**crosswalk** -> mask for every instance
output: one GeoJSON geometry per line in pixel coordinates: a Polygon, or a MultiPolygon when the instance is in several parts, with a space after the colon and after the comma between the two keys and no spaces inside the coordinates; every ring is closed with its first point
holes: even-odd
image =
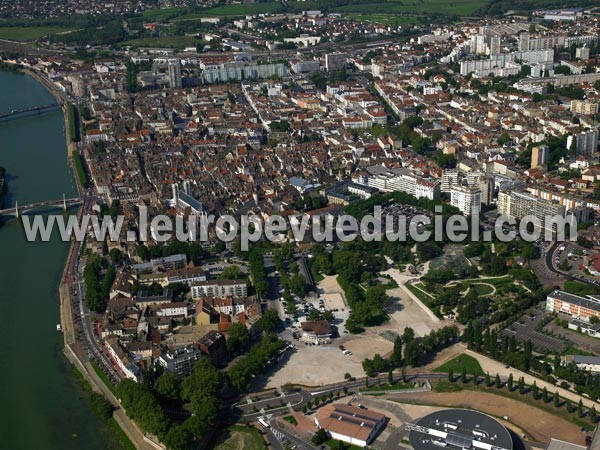
{"type": "Polygon", "coordinates": [[[277,430],[273,428],[272,427],[272,431],[275,436],[279,441],[283,441],[285,438],[284,434],[277,430]]]}

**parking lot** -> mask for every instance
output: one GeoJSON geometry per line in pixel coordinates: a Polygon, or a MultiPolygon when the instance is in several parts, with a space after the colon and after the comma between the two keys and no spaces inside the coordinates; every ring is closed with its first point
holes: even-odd
{"type": "MultiPolygon", "coordinates": [[[[573,343],[575,347],[596,354],[600,354],[600,339],[593,337],[568,329],[563,328],[552,321],[545,326],[544,329],[552,332],[557,335],[561,335],[573,343]]],[[[559,314],[560,319],[571,320],[571,317],[564,314],[559,314]]]]}
{"type": "Polygon", "coordinates": [[[550,351],[559,353],[563,351],[566,346],[565,342],[560,339],[546,335],[540,332],[536,331],[536,327],[545,318],[545,312],[536,310],[533,317],[525,315],[521,318],[521,322],[516,322],[501,331],[501,335],[514,336],[518,341],[522,343],[530,340],[536,350],[544,352],[550,351]]]}

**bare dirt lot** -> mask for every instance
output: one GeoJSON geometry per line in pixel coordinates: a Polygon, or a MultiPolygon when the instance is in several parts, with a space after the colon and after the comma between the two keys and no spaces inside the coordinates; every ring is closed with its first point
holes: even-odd
{"type": "Polygon", "coordinates": [[[508,416],[510,422],[525,430],[534,440],[544,443],[548,443],[551,437],[585,446],[585,433],[581,432],[578,426],[559,417],[519,401],[492,394],[472,391],[462,391],[453,393],[441,393],[429,392],[417,394],[405,394],[398,397],[398,401],[410,403],[443,406],[468,408],[481,411],[496,417],[508,416]]]}
{"type": "Polygon", "coordinates": [[[345,305],[342,291],[334,276],[324,277],[318,286],[320,293],[329,304],[328,309],[346,309],[333,314],[336,318],[335,323],[340,333],[340,337],[333,340],[332,344],[317,346],[307,346],[300,342],[295,342],[296,350],[268,379],[266,388],[277,387],[287,382],[311,386],[317,386],[342,381],[345,372],[357,377],[364,376],[362,361],[366,358],[371,358],[378,353],[385,357],[393,350],[393,342],[379,335],[383,331],[391,331],[401,335],[406,327],[412,327],[417,336],[421,337],[448,324],[444,321],[435,321],[401,288],[389,289],[387,293],[390,298],[388,310],[390,320],[381,326],[368,328],[362,334],[356,335],[344,334],[343,315],[348,313],[348,309],[345,305]],[[342,355],[339,344],[351,351],[353,355],[342,355]]]}
{"type": "Polygon", "coordinates": [[[317,386],[342,381],[345,373],[349,373],[353,376],[358,377],[364,376],[362,365],[362,360],[377,353],[384,355],[392,351],[393,343],[381,337],[370,333],[366,335],[351,336],[347,335],[339,339],[335,339],[331,345],[307,346],[300,342],[295,342],[296,350],[287,361],[283,362],[278,370],[271,375],[267,382],[266,388],[278,387],[285,383],[295,383],[310,386],[317,386]],[[343,344],[353,355],[344,355],[338,346],[343,344]]]}
{"type": "Polygon", "coordinates": [[[341,293],[325,293],[321,296],[323,297],[325,309],[332,310],[339,309],[339,310],[347,308],[341,293]]]}
{"type": "Polygon", "coordinates": [[[444,321],[434,321],[402,288],[397,288],[386,291],[390,298],[388,310],[390,316],[390,320],[381,326],[372,328],[372,330],[391,330],[401,334],[406,327],[411,327],[415,332],[416,336],[420,337],[451,323],[444,321]]]}
{"type": "Polygon", "coordinates": [[[339,293],[343,298],[343,292],[337,281],[337,276],[324,276],[323,280],[320,281],[317,286],[320,293],[339,293]]]}

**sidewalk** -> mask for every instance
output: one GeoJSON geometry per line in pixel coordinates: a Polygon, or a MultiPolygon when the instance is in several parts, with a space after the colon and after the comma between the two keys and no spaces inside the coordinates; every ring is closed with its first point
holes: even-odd
{"type": "Polygon", "coordinates": [[[524,377],[526,385],[532,385],[534,380],[540,389],[546,388],[550,394],[558,392],[561,398],[570,400],[576,403],[582,400],[584,406],[591,408],[593,406],[598,410],[600,407],[600,403],[596,402],[592,400],[542,380],[538,378],[511,367],[507,368],[503,363],[477,353],[468,349],[462,344],[457,344],[458,348],[462,348],[464,353],[478,360],[484,372],[489,372],[492,379],[497,372],[503,378],[507,378],[512,372],[514,380],[518,380],[520,377],[524,377]]]}
{"type": "Polygon", "coordinates": [[[87,373],[84,374],[94,389],[99,392],[116,408],[113,414],[113,416],[119,426],[125,433],[138,450],[156,450],[156,447],[146,441],[142,432],[134,422],[128,418],[124,410],[122,409],[118,400],[99,377],[89,362],[83,363],[87,373]]]}

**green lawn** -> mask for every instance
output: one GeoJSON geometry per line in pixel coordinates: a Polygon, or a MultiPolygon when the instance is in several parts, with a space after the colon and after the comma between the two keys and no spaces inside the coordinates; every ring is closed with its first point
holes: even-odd
{"type": "Polygon", "coordinates": [[[513,283],[514,281],[511,276],[508,275],[497,278],[484,279],[480,281],[492,285],[496,287],[509,283],[513,283]]]}
{"type": "Polygon", "coordinates": [[[474,358],[466,354],[462,354],[446,362],[440,366],[434,369],[434,372],[447,373],[451,370],[454,372],[455,376],[457,376],[461,374],[464,368],[469,375],[477,375],[481,376],[485,375],[478,361],[474,358]]]}
{"type": "Polygon", "coordinates": [[[228,4],[208,9],[205,11],[205,15],[220,16],[232,16],[251,15],[265,13],[275,13],[282,12],[282,5],[278,2],[270,2],[268,3],[259,3],[237,4],[228,4]]]}
{"type": "Polygon", "coordinates": [[[599,293],[599,289],[597,287],[576,281],[565,281],[564,286],[564,291],[576,295],[584,296],[589,295],[596,295],[599,293]]]}
{"type": "Polygon", "coordinates": [[[434,392],[438,392],[442,393],[447,392],[455,392],[462,391],[463,387],[458,382],[454,382],[446,381],[440,380],[442,381],[436,381],[432,388],[434,392]]]}
{"type": "Polygon", "coordinates": [[[369,14],[375,11],[385,11],[389,14],[423,14],[432,13],[463,16],[467,16],[472,14],[480,8],[488,3],[486,0],[404,0],[402,1],[393,1],[381,3],[369,3],[367,0],[360,4],[353,4],[331,9],[331,12],[352,13],[365,13],[369,14]]]}
{"type": "Polygon", "coordinates": [[[362,450],[362,447],[360,447],[343,442],[334,439],[330,439],[324,442],[324,444],[328,446],[331,450],[331,448],[349,450],[362,450]]]}
{"type": "Polygon", "coordinates": [[[470,287],[479,296],[486,296],[492,294],[494,291],[493,287],[489,285],[482,283],[472,283],[470,287]]]}
{"type": "Polygon", "coordinates": [[[157,9],[153,9],[145,11],[141,14],[143,18],[149,21],[164,21],[185,13],[186,8],[180,7],[172,7],[174,8],[157,9]]]}
{"type": "MultiPolygon", "coordinates": [[[[408,16],[400,17],[397,15],[410,14],[426,14],[430,13],[463,16],[470,15],[486,4],[488,0],[391,0],[387,2],[372,3],[367,0],[340,7],[333,8],[328,12],[348,13],[352,19],[378,22],[390,25],[401,25],[418,23],[418,18],[408,16]]],[[[209,16],[240,16],[267,13],[278,13],[285,12],[282,3],[275,1],[238,4],[226,4],[213,7],[197,12],[186,12],[190,9],[176,7],[144,11],[141,16],[148,21],[164,21],[191,20],[209,16]]],[[[288,3],[291,12],[303,10],[320,9],[318,2],[306,2],[290,1],[288,3]]]]}
{"type": "Polygon", "coordinates": [[[513,285],[514,281],[511,276],[508,275],[497,278],[483,279],[476,278],[463,280],[457,280],[457,283],[452,285],[460,284],[462,286],[461,290],[465,290],[470,287],[474,287],[478,293],[483,292],[479,295],[489,295],[493,291],[490,286],[485,285],[490,285],[498,288],[509,283],[513,285]]]}
{"type": "Polygon", "coordinates": [[[122,46],[149,47],[161,47],[182,49],[186,47],[195,47],[200,41],[192,36],[165,36],[163,37],[159,37],[141,38],[125,41],[120,44],[122,46]]]}
{"type": "Polygon", "coordinates": [[[215,450],[266,450],[267,447],[260,431],[256,428],[236,425],[232,425],[222,430],[217,434],[215,439],[209,447],[215,450]]]}
{"type": "Polygon", "coordinates": [[[430,301],[434,298],[424,290],[423,289],[423,285],[422,281],[417,283],[407,283],[406,285],[417,297],[423,301],[428,302],[430,301]]]}
{"type": "Polygon", "coordinates": [[[71,30],[70,28],[55,26],[41,26],[37,27],[33,26],[31,27],[0,27],[0,39],[3,39],[17,41],[32,41],[48,35],[69,31],[71,30]]]}
{"type": "Polygon", "coordinates": [[[415,16],[406,16],[390,14],[358,14],[354,13],[352,14],[346,14],[345,17],[354,20],[364,22],[371,22],[394,26],[405,25],[412,25],[420,23],[419,18],[415,16]]]}
{"type": "Polygon", "coordinates": [[[293,416],[289,415],[290,416],[285,416],[283,419],[293,425],[296,426],[298,425],[298,423],[297,421],[293,416]]]}

